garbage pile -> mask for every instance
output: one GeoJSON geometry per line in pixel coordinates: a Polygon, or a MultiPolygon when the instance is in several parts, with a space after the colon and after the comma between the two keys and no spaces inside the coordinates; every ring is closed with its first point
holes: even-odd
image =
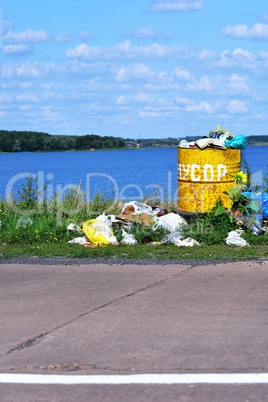
{"type": "Polygon", "coordinates": [[[133,224],[146,225],[151,225],[154,231],[160,226],[171,232],[167,235],[161,241],[157,242],[149,241],[152,239],[144,239],[143,243],[146,244],[156,245],[168,243],[172,243],[178,246],[189,246],[200,245],[197,241],[191,238],[183,239],[181,231],[182,227],[188,223],[181,216],[172,212],[170,213],[159,207],[153,209],[149,205],[135,201],[132,201],[125,204],[120,215],[109,215],[101,214],[95,219],[91,219],[83,223],[81,227],[71,223],[66,229],[85,234],[69,241],[69,243],[76,244],[80,244],[86,247],[94,247],[111,244],[119,244],[113,230],[119,223],[122,227],[121,235],[122,237],[121,244],[136,244],[137,242],[133,234],[126,232],[133,224]]]}
{"type": "Polygon", "coordinates": [[[215,130],[210,131],[208,136],[205,136],[195,141],[189,142],[184,139],[179,142],[179,147],[188,148],[197,148],[202,150],[206,148],[214,148],[221,149],[225,150],[229,148],[244,150],[247,144],[246,137],[243,135],[239,135],[233,136],[233,134],[226,129],[220,129],[218,125],[215,130]]]}
{"type": "MultiPolygon", "coordinates": [[[[121,235],[120,244],[136,245],[137,240],[133,234],[127,231],[134,225],[142,225],[151,226],[155,232],[160,226],[170,232],[164,236],[161,241],[153,241],[148,235],[143,239],[141,243],[152,245],[157,245],[171,243],[177,246],[191,246],[200,245],[196,240],[189,237],[185,239],[182,230],[184,226],[188,224],[184,218],[177,214],[172,212],[168,212],[159,207],[152,209],[149,205],[135,201],[132,201],[125,204],[119,215],[109,215],[101,214],[95,219],[91,219],[82,223],[81,226],[75,224],[71,224],[66,228],[81,235],[69,241],[69,243],[76,244],[80,244],[90,248],[111,244],[115,245],[120,243],[114,233],[114,229],[120,225],[121,229],[121,235]]],[[[246,246],[250,245],[240,236],[243,234],[243,229],[249,222],[248,218],[238,213],[234,213],[234,217],[236,221],[238,230],[230,231],[226,240],[227,245],[246,246]]],[[[262,203],[258,199],[254,200],[251,193],[245,193],[250,202],[249,206],[255,218],[254,209],[258,208],[255,212],[259,214],[258,216],[264,219],[268,219],[268,193],[259,193],[257,197],[261,194],[264,200],[262,203]]],[[[257,221],[252,227],[253,232],[260,235],[265,230],[261,228],[262,222],[257,221]]]]}

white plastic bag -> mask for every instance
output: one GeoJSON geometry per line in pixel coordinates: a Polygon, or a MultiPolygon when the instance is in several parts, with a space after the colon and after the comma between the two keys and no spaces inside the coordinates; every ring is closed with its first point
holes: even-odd
{"type": "Polygon", "coordinates": [[[99,215],[96,219],[96,220],[104,222],[104,223],[110,227],[111,227],[113,222],[118,222],[118,220],[117,220],[115,215],[108,215],[106,216],[104,212],[103,214],[99,215]]]}
{"type": "Polygon", "coordinates": [[[73,223],[72,223],[67,226],[67,230],[73,231],[75,232],[79,232],[81,230],[79,226],[73,223]]]}
{"type": "Polygon", "coordinates": [[[26,228],[28,226],[32,225],[33,223],[32,219],[27,215],[22,215],[24,216],[21,216],[17,222],[16,227],[22,227],[26,228]]]}
{"type": "Polygon", "coordinates": [[[117,241],[116,237],[113,234],[113,232],[110,226],[108,226],[105,222],[94,219],[82,223],[84,224],[83,225],[83,231],[90,242],[91,243],[97,245],[106,245],[110,243],[113,243],[117,241]]]}
{"type": "Polygon", "coordinates": [[[123,228],[122,232],[123,238],[121,242],[123,244],[136,244],[137,242],[137,241],[134,236],[135,235],[127,233],[123,228]]]}
{"type": "Polygon", "coordinates": [[[87,241],[85,236],[81,237],[78,237],[68,241],[68,243],[72,244],[76,244],[85,245],[85,244],[90,245],[91,243],[87,241]]]}
{"type": "Polygon", "coordinates": [[[181,242],[180,245],[183,246],[189,246],[191,247],[196,245],[200,246],[200,244],[194,239],[190,238],[186,238],[186,239],[179,241],[181,242]]]}
{"type": "Polygon", "coordinates": [[[187,222],[179,215],[174,213],[170,213],[160,217],[158,221],[153,228],[153,230],[155,230],[160,226],[161,226],[168,230],[172,233],[179,230],[183,225],[187,225],[187,222]]]}
{"type": "Polygon", "coordinates": [[[139,201],[131,201],[124,206],[122,211],[121,214],[123,214],[126,208],[130,206],[132,206],[133,207],[136,214],[139,213],[145,213],[152,214],[152,207],[146,204],[138,202],[139,201]]]}
{"type": "Polygon", "coordinates": [[[181,239],[182,236],[180,232],[174,232],[172,233],[167,235],[162,239],[162,243],[172,243],[176,245],[177,246],[189,246],[191,247],[195,245],[200,245],[197,241],[191,238],[187,238],[182,240],[181,239]]]}
{"type": "Polygon", "coordinates": [[[249,246],[250,244],[244,240],[241,236],[241,235],[244,231],[240,229],[237,229],[237,230],[229,232],[228,235],[228,237],[226,239],[226,244],[231,245],[245,246],[249,246]]]}
{"type": "Polygon", "coordinates": [[[163,239],[162,238],[162,243],[171,243],[176,244],[181,240],[182,236],[180,232],[175,232],[165,235],[163,239]]]}

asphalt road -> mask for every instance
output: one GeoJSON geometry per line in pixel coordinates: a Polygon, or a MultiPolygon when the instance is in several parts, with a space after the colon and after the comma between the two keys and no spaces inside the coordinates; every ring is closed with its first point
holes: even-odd
{"type": "Polygon", "coordinates": [[[268,373],[268,343],[267,339],[268,313],[267,289],[268,275],[268,261],[221,263],[186,262],[167,264],[128,264],[120,265],[118,261],[100,264],[83,262],[55,260],[47,264],[31,260],[28,264],[11,261],[0,264],[1,311],[0,334],[0,401],[194,401],[267,401],[268,384],[171,384],[126,384],[107,385],[86,384],[74,385],[8,384],[1,382],[1,373],[40,374],[47,376],[58,375],[78,376],[152,374],[180,374],[223,373],[232,375],[238,373],[268,373]]]}

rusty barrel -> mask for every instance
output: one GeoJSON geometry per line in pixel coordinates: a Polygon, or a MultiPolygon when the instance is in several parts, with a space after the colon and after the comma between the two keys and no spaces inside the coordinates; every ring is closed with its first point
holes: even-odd
{"type": "Polygon", "coordinates": [[[197,148],[184,148],[177,146],[178,156],[178,210],[181,215],[190,215],[199,212],[203,213],[209,211],[215,204],[217,200],[221,197],[225,207],[230,208],[230,200],[227,195],[223,194],[223,191],[229,191],[234,185],[234,178],[230,175],[234,175],[241,170],[241,151],[237,149],[227,149],[225,150],[213,148],[208,148],[201,150],[197,148]]]}

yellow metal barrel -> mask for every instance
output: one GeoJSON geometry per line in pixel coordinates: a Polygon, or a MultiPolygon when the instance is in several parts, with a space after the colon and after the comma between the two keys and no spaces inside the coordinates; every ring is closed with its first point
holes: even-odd
{"type": "Polygon", "coordinates": [[[207,148],[203,150],[196,148],[183,148],[178,146],[178,205],[179,213],[184,214],[192,214],[198,211],[202,213],[209,211],[215,204],[220,196],[226,208],[230,208],[230,201],[227,195],[223,194],[223,191],[229,191],[234,185],[234,178],[230,175],[234,175],[241,170],[241,151],[238,149],[228,149],[224,150],[213,148],[207,148]]]}

